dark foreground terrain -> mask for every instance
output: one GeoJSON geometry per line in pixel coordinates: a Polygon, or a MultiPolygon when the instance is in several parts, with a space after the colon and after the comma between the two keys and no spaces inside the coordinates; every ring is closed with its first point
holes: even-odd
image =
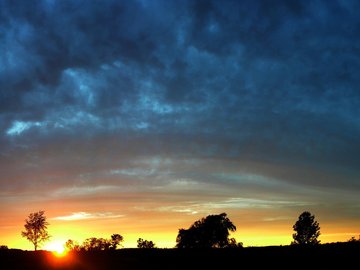
{"type": "Polygon", "coordinates": [[[42,251],[0,250],[0,269],[141,269],[145,270],[154,269],[199,269],[197,270],[208,269],[317,269],[358,269],[359,265],[360,251],[360,244],[337,243],[305,248],[291,246],[275,247],[268,247],[233,249],[218,249],[204,250],[192,249],[188,250],[170,249],[153,249],[149,250],[141,249],[124,249],[108,252],[103,251],[93,252],[84,252],[70,253],[63,257],[57,257],[50,252],[42,251]]]}

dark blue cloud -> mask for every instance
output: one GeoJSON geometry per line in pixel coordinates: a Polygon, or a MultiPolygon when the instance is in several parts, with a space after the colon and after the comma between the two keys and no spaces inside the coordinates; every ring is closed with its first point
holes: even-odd
{"type": "Polygon", "coordinates": [[[246,158],[275,162],[328,167],[337,166],[358,175],[360,140],[359,50],[360,20],[356,12],[360,7],[356,1],[197,1],[0,1],[1,37],[0,48],[3,53],[0,57],[0,111],[1,143],[5,149],[22,146],[35,148],[62,137],[66,140],[80,140],[84,137],[100,138],[113,136],[120,139],[133,136],[150,140],[155,143],[136,153],[159,154],[182,154],[239,159],[246,158]]]}

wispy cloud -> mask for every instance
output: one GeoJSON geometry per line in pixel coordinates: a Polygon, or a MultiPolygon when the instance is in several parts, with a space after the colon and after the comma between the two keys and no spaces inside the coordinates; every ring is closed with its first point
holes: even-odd
{"type": "Polygon", "coordinates": [[[114,214],[111,212],[101,212],[95,213],[79,212],[75,212],[71,214],[66,216],[60,216],[52,218],[54,220],[72,221],[75,220],[95,219],[107,219],[120,218],[125,216],[123,215],[118,215],[114,214]]]}
{"type": "Polygon", "coordinates": [[[33,127],[41,127],[43,124],[39,122],[28,122],[18,121],[14,121],[12,124],[12,125],[6,132],[7,135],[12,136],[19,135],[24,132],[32,128],[33,127]]]}
{"type": "Polygon", "coordinates": [[[98,186],[92,186],[72,187],[66,187],[58,190],[53,193],[53,196],[57,197],[68,196],[83,196],[97,194],[101,192],[108,192],[116,190],[120,189],[118,188],[120,187],[109,185],[102,185],[98,186]]]}
{"type": "MultiPolygon", "coordinates": [[[[217,211],[217,212],[226,209],[274,209],[294,207],[308,207],[314,204],[310,202],[305,202],[285,200],[258,199],[244,198],[230,198],[225,200],[221,200],[204,202],[198,201],[188,202],[183,204],[171,205],[167,205],[153,208],[149,207],[137,207],[134,209],[141,211],[173,212],[189,214],[206,213],[217,211]]],[[[289,217],[282,216],[280,217],[264,218],[264,221],[270,221],[288,219],[289,217]]]]}

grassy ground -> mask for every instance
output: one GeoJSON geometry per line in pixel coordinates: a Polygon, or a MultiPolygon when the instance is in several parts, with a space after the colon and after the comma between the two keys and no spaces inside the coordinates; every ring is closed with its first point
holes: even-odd
{"type": "Polygon", "coordinates": [[[222,249],[200,250],[192,249],[188,250],[168,249],[155,249],[151,250],[135,249],[125,249],[108,252],[103,251],[95,252],[86,252],[70,253],[63,257],[56,257],[52,252],[42,251],[0,250],[0,269],[126,269],[142,269],[146,270],[155,269],[200,269],[311,269],[357,269],[360,256],[360,244],[350,244],[340,243],[335,244],[322,245],[317,247],[302,248],[290,246],[278,247],[268,247],[233,249],[222,249]]]}

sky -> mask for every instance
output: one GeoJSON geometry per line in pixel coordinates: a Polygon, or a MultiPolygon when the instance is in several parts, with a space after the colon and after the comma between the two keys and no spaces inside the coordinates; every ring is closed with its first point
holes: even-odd
{"type": "Polygon", "coordinates": [[[293,226],[302,211],[310,211],[321,225],[321,242],[344,241],[360,234],[360,34],[359,1],[314,0],[310,1],[182,1],[133,0],[129,1],[37,0],[0,0],[0,243],[13,248],[32,249],[33,245],[20,235],[26,217],[33,212],[44,210],[53,242],[73,239],[80,242],[89,237],[108,237],[115,232],[124,235],[124,247],[136,247],[137,238],[152,240],[160,247],[174,247],[179,228],[187,228],[195,221],[210,214],[226,213],[238,229],[232,236],[245,246],[286,245],[292,241],[293,226]]]}

